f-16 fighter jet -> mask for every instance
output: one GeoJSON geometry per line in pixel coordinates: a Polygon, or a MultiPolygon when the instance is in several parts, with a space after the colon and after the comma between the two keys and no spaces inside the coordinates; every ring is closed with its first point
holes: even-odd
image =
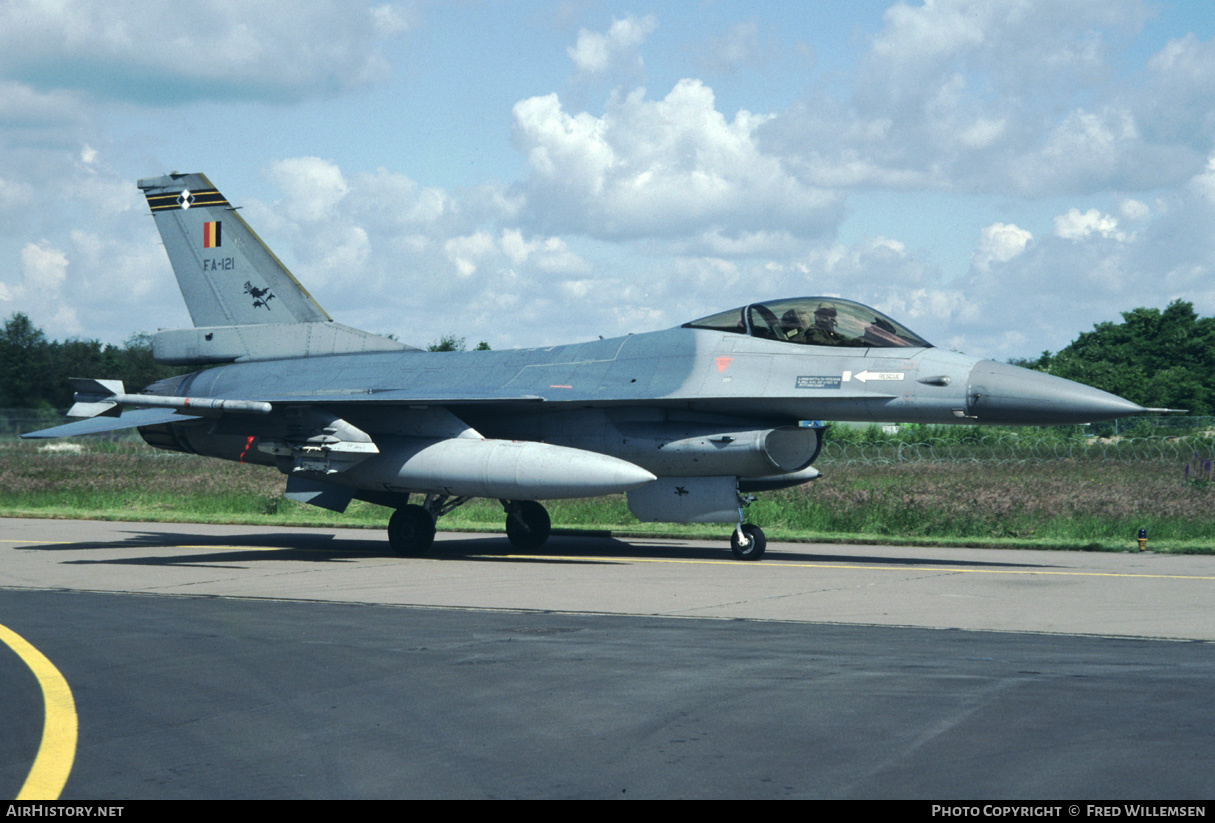
{"type": "Polygon", "coordinates": [[[539,501],[626,493],[631,512],[643,521],[734,523],[730,546],[738,559],[759,560],[767,543],[762,530],[744,519],[752,494],[813,481],[824,430],[810,420],[973,424],[1074,424],[1157,411],[1072,381],[937,348],[891,317],[859,303],[834,297],[792,297],[743,305],[666,330],[557,346],[514,350],[431,353],[334,322],[203,174],[172,174],[140,181],[195,327],[160,331],[153,338],[156,362],[202,368],[129,394],[119,380],[75,379],[74,422],[25,436],[39,439],[135,428],[154,447],[274,466],[287,476],[286,497],[340,512],[355,498],[392,508],[388,541],[398,555],[424,554],[434,541],[436,519],[475,497],[498,499],[504,506],[507,538],[521,550],[537,550],[550,535],[550,517],[539,501]]]}

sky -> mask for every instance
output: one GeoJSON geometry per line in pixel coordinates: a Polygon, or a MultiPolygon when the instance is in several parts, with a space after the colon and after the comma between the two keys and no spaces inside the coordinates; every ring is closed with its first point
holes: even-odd
{"type": "Polygon", "coordinates": [[[423,346],[447,334],[500,348],[548,345],[662,329],[752,301],[807,295],[841,296],[873,305],[942,347],[1000,360],[1038,356],[1131,309],[1188,300],[1202,316],[1215,314],[1215,20],[1208,3],[1135,0],[926,0],[922,2],[594,2],[196,0],[188,4],[119,0],[0,0],[0,320],[23,311],[50,337],[120,343],[136,333],[191,325],[136,180],[175,171],[205,173],[335,320],[423,346]]]}

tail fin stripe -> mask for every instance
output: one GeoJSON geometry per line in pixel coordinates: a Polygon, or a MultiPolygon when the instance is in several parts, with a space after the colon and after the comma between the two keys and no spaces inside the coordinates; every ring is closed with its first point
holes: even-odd
{"type": "Polygon", "coordinates": [[[218,190],[213,190],[175,192],[166,194],[147,194],[147,200],[150,208],[153,212],[204,206],[229,206],[228,202],[218,190]]]}

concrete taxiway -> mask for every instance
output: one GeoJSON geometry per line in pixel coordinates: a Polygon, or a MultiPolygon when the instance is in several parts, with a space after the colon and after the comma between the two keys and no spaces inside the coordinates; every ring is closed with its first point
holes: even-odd
{"type": "MultiPolygon", "coordinates": [[[[1215,674],[1215,557],[777,544],[759,564],[732,560],[724,543],[555,536],[542,555],[516,555],[502,536],[442,534],[428,558],[389,558],[381,533],[356,530],[0,519],[0,624],[21,635],[57,665],[76,696],[81,739],[63,797],[785,797],[1202,798],[1215,791],[1209,684],[1215,674]]],[[[4,733],[0,794],[13,797],[30,769],[39,734],[38,686],[15,654],[1,654],[0,688],[16,719],[4,733]]]]}
{"type": "Polygon", "coordinates": [[[732,560],[725,542],[554,536],[542,554],[520,555],[499,535],[439,533],[433,553],[423,558],[393,558],[379,531],[13,519],[0,520],[0,587],[280,599],[389,605],[818,622],[1202,640],[1215,641],[1215,556],[796,544],[774,544],[759,564],[732,560]]]}

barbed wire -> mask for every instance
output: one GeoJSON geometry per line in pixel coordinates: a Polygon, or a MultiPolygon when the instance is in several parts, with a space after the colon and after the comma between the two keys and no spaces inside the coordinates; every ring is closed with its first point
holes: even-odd
{"type": "Polygon", "coordinates": [[[889,464],[915,462],[1032,463],[1064,460],[1106,462],[1169,462],[1178,464],[1215,459],[1215,439],[1201,436],[1102,437],[1040,438],[1023,438],[1007,435],[982,435],[961,440],[945,438],[908,442],[866,442],[826,441],[819,459],[820,463],[889,464]]]}

